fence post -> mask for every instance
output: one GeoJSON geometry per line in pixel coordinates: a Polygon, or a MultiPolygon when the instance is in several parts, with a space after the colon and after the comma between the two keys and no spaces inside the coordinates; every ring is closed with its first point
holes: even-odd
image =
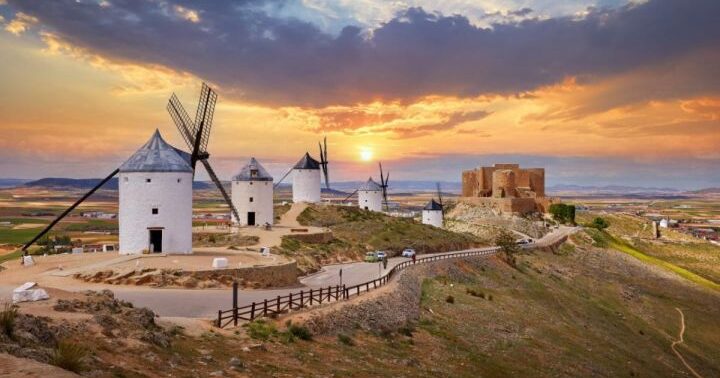
{"type": "Polygon", "coordinates": [[[234,326],[237,326],[238,322],[238,310],[237,306],[238,290],[238,282],[234,280],[233,285],[233,312],[234,326]]]}
{"type": "Polygon", "coordinates": [[[267,299],[264,299],[264,305],[263,316],[267,316],[268,307],[267,304],[267,299]]]}
{"type": "Polygon", "coordinates": [[[290,310],[294,309],[292,308],[293,302],[293,295],[292,291],[289,295],[289,310],[290,310]]]}
{"type": "Polygon", "coordinates": [[[313,303],[313,289],[310,289],[310,293],[309,304],[311,307],[313,303]]]}
{"type": "Polygon", "coordinates": [[[304,290],[301,290],[300,297],[300,307],[303,308],[304,306],[304,290]]]}
{"type": "Polygon", "coordinates": [[[218,310],[218,314],[217,327],[222,328],[221,326],[222,310],[218,310]]]}
{"type": "Polygon", "coordinates": [[[251,321],[254,320],[255,316],[255,308],[256,304],[254,301],[251,305],[251,310],[250,319],[251,321]]]}
{"type": "Polygon", "coordinates": [[[279,315],[280,311],[280,297],[278,294],[277,298],[277,302],[276,311],[279,315]]]}

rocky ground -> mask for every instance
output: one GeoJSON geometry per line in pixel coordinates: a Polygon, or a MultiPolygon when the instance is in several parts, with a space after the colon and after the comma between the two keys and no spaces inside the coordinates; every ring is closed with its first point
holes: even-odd
{"type": "Polygon", "coordinates": [[[460,202],[453,206],[446,215],[446,228],[455,232],[464,233],[469,233],[479,238],[486,240],[494,240],[495,235],[501,230],[510,229],[516,231],[534,238],[539,238],[550,232],[547,228],[539,224],[539,222],[516,216],[510,216],[497,214],[488,209],[470,204],[460,202]]]}

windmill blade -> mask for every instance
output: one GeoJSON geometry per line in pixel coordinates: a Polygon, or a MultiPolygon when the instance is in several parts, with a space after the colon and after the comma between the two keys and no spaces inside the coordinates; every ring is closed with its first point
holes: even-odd
{"type": "Polygon", "coordinates": [[[185,141],[188,148],[192,150],[195,144],[194,127],[195,127],[184,108],[175,94],[173,93],[169,100],[166,108],[181,135],[185,141]]]}
{"type": "Polygon", "coordinates": [[[292,172],[293,168],[289,168],[291,169],[284,175],[283,175],[281,179],[273,185],[273,189],[274,189],[292,172]]]}
{"type": "Polygon", "coordinates": [[[349,199],[358,192],[359,189],[355,189],[354,191],[343,200],[343,202],[347,201],[349,199]]]}
{"type": "Polygon", "coordinates": [[[320,162],[324,177],[325,181],[325,185],[327,189],[330,189],[329,181],[328,162],[327,139],[328,138],[324,137],[323,143],[318,142],[320,155],[321,162],[320,162]],[[323,146],[324,143],[324,148],[323,146]]]}
{"type": "Polygon", "coordinates": [[[112,173],[102,180],[93,188],[62,213],[31,240],[24,245],[21,249],[24,251],[48,232],[61,220],[66,216],[73,210],[81,203],[83,202],[94,193],[114,176],[119,173],[119,168],[113,171],[112,173]]]}
{"type": "Polygon", "coordinates": [[[205,83],[202,84],[200,99],[196,113],[195,124],[196,129],[195,132],[196,138],[200,138],[194,142],[198,147],[198,154],[206,153],[214,114],[214,111],[217,99],[217,94],[205,83]]]}
{"type": "Polygon", "coordinates": [[[436,183],[438,199],[441,207],[441,211],[444,216],[444,214],[445,210],[442,198],[442,195],[440,183],[438,183],[440,182],[436,183]]]}
{"type": "Polygon", "coordinates": [[[238,221],[240,218],[238,213],[229,196],[226,191],[221,182],[215,173],[207,159],[203,159],[199,161],[201,161],[205,168],[212,181],[213,181],[220,191],[225,201],[228,205],[232,213],[238,221]]]}

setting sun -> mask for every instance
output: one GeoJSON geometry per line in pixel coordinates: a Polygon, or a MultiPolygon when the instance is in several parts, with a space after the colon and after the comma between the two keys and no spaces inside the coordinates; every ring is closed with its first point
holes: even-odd
{"type": "Polygon", "coordinates": [[[362,148],[360,152],[360,159],[363,161],[371,161],[373,157],[373,152],[371,149],[367,148],[362,148]]]}

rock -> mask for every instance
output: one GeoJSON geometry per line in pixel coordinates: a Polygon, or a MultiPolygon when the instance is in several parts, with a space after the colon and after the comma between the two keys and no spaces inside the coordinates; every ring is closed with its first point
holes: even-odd
{"type": "Polygon", "coordinates": [[[209,376],[218,377],[226,376],[224,375],[226,374],[222,371],[217,371],[210,373],[209,376]]]}
{"type": "Polygon", "coordinates": [[[241,370],[245,368],[245,366],[244,362],[240,359],[236,357],[232,357],[229,361],[228,363],[232,369],[239,370],[241,370]]]}

